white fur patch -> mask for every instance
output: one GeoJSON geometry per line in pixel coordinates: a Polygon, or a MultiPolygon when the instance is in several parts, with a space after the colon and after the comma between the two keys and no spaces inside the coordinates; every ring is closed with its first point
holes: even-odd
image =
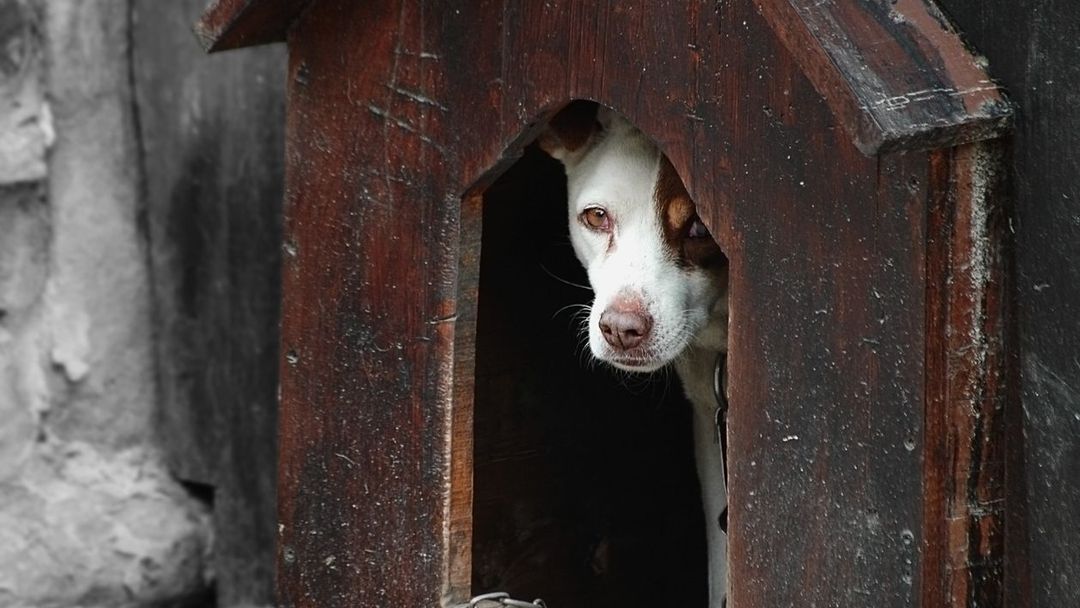
{"type": "Polygon", "coordinates": [[[664,240],[662,220],[654,197],[661,159],[660,151],[640,132],[623,119],[601,109],[605,131],[582,151],[563,159],[567,174],[571,241],[578,258],[586,268],[595,296],[588,324],[590,350],[595,357],[624,370],[642,372],[653,371],[671,362],[691,344],[721,348],[726,341],[725,323],[709,323],[724,291],[704,269],[677,265],[678,255],[664,240]],[[600,316],[616,298],[628,294],[639,297],[653,320],[652,330],[640,353],[629,356],[614,349],[606,342],[599,327],[600,316]],[[605,209],[612,223],[611,234],[591,230],[578,219],[584,210],[595,205],[605,209]]]}

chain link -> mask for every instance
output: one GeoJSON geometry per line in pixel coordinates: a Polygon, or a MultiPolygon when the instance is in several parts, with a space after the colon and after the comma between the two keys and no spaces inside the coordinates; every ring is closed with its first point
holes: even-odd
{"type": "MultiPolygon", "coordinates": [[[[722,351],[718,354],[714,367],[714,373],[713,386],[716,403],[715,418],[716,443],[719,445],[724,485],[726,490],[728,483],[728,456],[727,425],[728,405],[725,388],[725,380],[727,369],[726,353],[722,351]]],[[[717,525],[726,534],[728,530],[728,508],[725,500],[725,505],[718,518],[717,525]]]]}
{"type": "Polygon", "coordinates": [[[511,598],[508,593],[502,592],[497,592],[479,595],[474,597],[466,603],[454,605],[450,608],[548,608],[542,599],[536,599],[531,602],[524,601],[511,598]]]}

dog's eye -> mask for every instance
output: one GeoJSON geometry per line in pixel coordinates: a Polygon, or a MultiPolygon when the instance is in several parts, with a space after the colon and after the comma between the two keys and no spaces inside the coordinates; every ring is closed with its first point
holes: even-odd
{"type": "Polygon", "coordinates": [[[695,218],[695,219],[689,228],[687,233],[687,237],[692,239],[705,238],[711,236],[708,230],[700,219],[695,218]]]}
{"type": "Polygon", "coordinates": [[[591,207],[584,210],[581,214],[581,220],[588,226],[596,230],[603,230],[605,231],[610,229],[610,220],[607,212],[603,208],[597,207],[591,207]]]}

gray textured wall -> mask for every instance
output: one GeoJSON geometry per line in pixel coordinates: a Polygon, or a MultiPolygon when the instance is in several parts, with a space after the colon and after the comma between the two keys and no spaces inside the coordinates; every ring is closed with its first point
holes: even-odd
{"type": "Polygon", "coordinates": [[[204,0],[132,0],[135,18],[132,31],[135,93],[144,159],[145,199],[158,327],[158,354],[162,399],[159,422],[172,469],[184,479],[213,489],[216,531],[214,563],[219,605],[272,604],[273,555],[276,533],[276,449],[277,351],[280,298],[281,205],[283,196],[285,47],[281,45],[206,55],[195,42],[189,27],[207,4],[204,0]]]}
{"type": "Polygon", "coordinates": [[[141,217],[139,155],[130,76],[130,6],[126,0],[0,0],[0,589],[0,606],[124,606],[204,598],[210,577],[208,562],[211,540],[208,508],[185,491],[167,470],[155,431],[157,392],[147,240],[141,217]]]}

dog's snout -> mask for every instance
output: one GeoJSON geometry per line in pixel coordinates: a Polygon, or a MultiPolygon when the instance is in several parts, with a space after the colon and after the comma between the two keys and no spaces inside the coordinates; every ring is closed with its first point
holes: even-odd
{"type": "Polygon", "coordinates": [[[605,310],[601,315],[599,321],[600,330],[606,342],[615,349],[621,351],[628,351],[638,347],[649,337],[653,324],[653,318],[637,303],[619,302],[605,310]]]}

